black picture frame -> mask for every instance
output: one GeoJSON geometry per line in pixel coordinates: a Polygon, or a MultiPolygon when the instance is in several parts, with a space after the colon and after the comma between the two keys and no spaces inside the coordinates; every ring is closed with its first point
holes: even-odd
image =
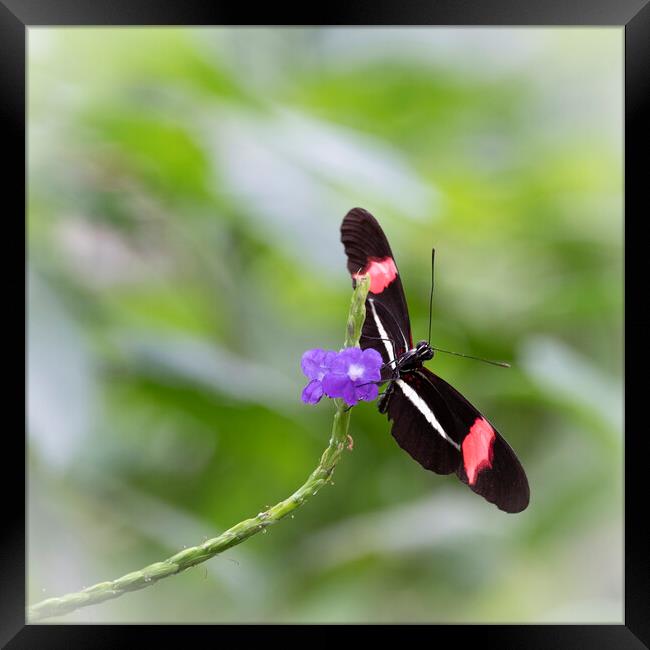
{"type": "MultiPolygon", "coordinates": [[[[15,266],[7,264],[4,288],[13,309],[7,309],[5,320],[16,328],[4,338],[7,350],[16,354],[16,373],[4,373],[10,379],[5,395],[10,406],[25,401],[25,359],[15,341],[25,341],[25,321],[15,317],[21,300],[26,307],[26,118],[26,30],[33,26],[94,25],[222,25],[268,24],[279,25],[511,25],[619,26],[625,30],[625,363],[626,372],[625,431],[625,616],[621,625],[505,625],[437,626],[429,642],[439,644],[446,638],[454,643],[511,648],[641,648],[650,645],[650,545],[642,530],[646,505],[647,427],[631,427],[644,402],[634,398],[644,387],[644,381],[632,381],[633,369],[644,366],[644,343],[635,344],[647,325],[644,297],[648,294],[640,261],[643,235],[639,228],[648,214],[645,192],[648,140],[646,126],[650,99],[650,0],[412,0],[408,3],[358,2],[339,6],[329,3],[313,7],[309,16],[304,8],[268,4],[253,11],[251,6],[225,6],[191,0],[182,2],[138,0],[0,0],[0,109],[5,161],[5,217],[5,251],[18,252],[23,241],[23,283],[11,283],[15,266]],[[22,387],[14,378],[23,377],[22,387]]],[[[18,427],[6,426],[3,438],[5,494],[1,541],[0,646],[14,648],[69,647],[114,647],[119,643],[156,643],[156,626],[27,625],[25,621],[26,548],[25,503],[17,495],[26,491],[25,438],[17,435],[18,427]],[[8,507],[12,501],[20,507],[13,510],[8,507]]],[[[165,626],[162,630],[165,643],[190,643],[196,629],[185,626],[165,626]]],[[[302,636],[300,626],[292,626],[288,634],[302,636]]],[[[19,420],[25,427],[25,409],[19,420]]]]}

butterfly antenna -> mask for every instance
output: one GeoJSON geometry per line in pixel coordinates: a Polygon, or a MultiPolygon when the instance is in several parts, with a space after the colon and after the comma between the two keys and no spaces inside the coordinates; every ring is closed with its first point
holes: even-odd
{"type": "Polygon", "coordinates": [[[445,350],[437,347],[431,346],[434,350],[445,353],[481,361],[489,364],[507,368],[511,367],[509,363],[500,361],[489,360],[482,358],[474,356],[456,352],[445,350]]]}
{"type": "Polygon", "coordinates": [[[431,284],[429,306],[429,318],[428,339],[428,343],[430,346],[431,336],[432,312],[432,302],[434,286],[434,268],[435,252],[435,248],[432,248],[431,276],[431,284]]]}

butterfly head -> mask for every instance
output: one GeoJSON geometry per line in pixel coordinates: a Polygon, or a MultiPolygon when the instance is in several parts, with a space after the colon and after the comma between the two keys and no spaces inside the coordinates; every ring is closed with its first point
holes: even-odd
{"type": "Polygon", "coordinates": [[[416,348],[417,358],[422,361],[426,361],[432,359],[434,355],[434,351],[430,345],[427,341],[421,341],[417,343],[416,348]]]}

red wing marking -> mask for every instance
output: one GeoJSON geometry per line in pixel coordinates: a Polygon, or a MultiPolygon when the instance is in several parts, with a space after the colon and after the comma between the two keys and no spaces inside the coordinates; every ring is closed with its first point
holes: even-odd
{"type": "Polygon", "coordinates": [[[392,257],[378,258],[370,257],[366,266],[360,272],[353,275],[353,278],[357,280],[369,273],[371,279],[369,291],[374,294],[379,294],[394,281],[398,274],[396,266],[392,257]]]}
{"type": "Polygon", "coordinates": [[[469,433],[464,439],[462,445],[462,449],[465,471],[471,486],[475,483],[478,473],[482,470],[487,467],[491,468],[493,459],[493,445],[495,438],[495,433],[493,429],[485,419],[478,417],[470,429],[469,433]]]}

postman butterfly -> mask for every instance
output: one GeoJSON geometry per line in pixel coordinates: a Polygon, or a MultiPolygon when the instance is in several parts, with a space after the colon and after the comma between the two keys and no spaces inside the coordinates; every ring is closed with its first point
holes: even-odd
{"type": "Polygon", "coordinates": [[[516,513],[524,510],[529,502],[529,486],[524,470],[512,449],[485,417],[448,383],[423,366],[423,362],[434,358],[434,348],[426,340],[413,345],[408,310],[399,272],[385,234],[376,219],[364,209],[354,208],[348,212],[341,225],[341,238],[347,257],[347,267],[355,287],[357,279],[366,274],[370,276],[370,285],[366,303],[366,316],[360,340],[361,349],[375,348],[383,357],[382,381],[387,386],[378,404],[379,411],[387,415],[392,424],[391,432],[398,444],[426,469],[439,474],[455,474],[471,489],[505,512],[516,513]]]}

